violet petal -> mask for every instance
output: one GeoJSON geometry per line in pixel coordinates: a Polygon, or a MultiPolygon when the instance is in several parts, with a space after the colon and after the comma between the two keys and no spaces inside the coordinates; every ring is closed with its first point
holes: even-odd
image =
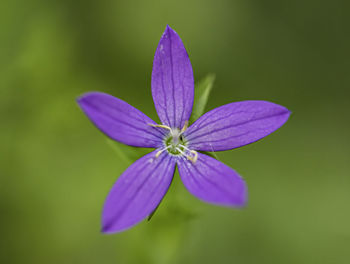
{"type": "Polygon", "coordinates": [[[155,122],[140,111],[122,100],[114,97],[110,95],[98,92],[92,92],[85,94],[78,99],[78,103],[84,112],[93,123],[104,133],[111,138],[128,145],[139,147],[152,147],[156,148],[162,145],[163,134],[162,129],[152,127],[147,124],[155,124],[155,122]]]}
{"type": "Polygon", "coordinates": [[[219,107],[208,112],[201,117],[192,125],[188,129],[184,134],[190,145],[188,146],[192,149],[203,151],[217,151],[228,150],[252,143],[268,135],[276,130],[286,122],[290,114],[289,110],[282,106],[266,101],[244,101],[232,103],[219,107]]]}
{"type": "Polygon", "coordinates": [[[181,179],[185,186],[189,191],[192,194],[201,200],[207,202],[219,205],[236,207],[240,207],[245,205],[247,198],[247,194],[246,185],[243,179],[231,168],[217,160],[204,154],[198,153],[198,159],[193,165],[192,161],[185,159],[178,161],[178,168],[181,179]]]}
{"type": "Polygon", "coordinates": [[[120,232],[133,226],[148,216],[158,205],[167,191],[171,183],[173,177],[175,166],[175,159],[166,153],[162,153],[159,157],[155,158],[156,150],[144,156],[131,165],[119,178],[111,190],[105,201],[102,217],[103,233],[109,233],[120,232]]]}
{"type": "Polygon", "coordinates": [[[153,64],[152,79],[152,95],[158,115],[162,123],[173,128],[182,128],[184,124],[190,117],[192,109],[194,94],[194,83],[192,67],[188,55],[180,38],[174,30],[167,26],[161,38],[156,51],[153,64]]]}

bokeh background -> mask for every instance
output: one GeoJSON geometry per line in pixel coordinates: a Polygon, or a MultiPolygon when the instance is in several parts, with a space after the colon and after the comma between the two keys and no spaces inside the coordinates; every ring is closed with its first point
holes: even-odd
{"type": "Polygon", "coordinates": [[[349,2],[305,0],[285,1],[276,0],[220,1],[198,0],[160,1],[138,1],[4,0],[0,6],[0,263],[191,263],[350,263],[350,197],[349,58],[349,2]],[[74,99],[84,92],[95,90],[106,92],[123,99],[157,120],[150,91],[152,62],[156,46],[167,23],[174,28],[182,38],[190,56],[197,82],[211,72],[217,75],[207,110],[229,102],[252,99],[273,101],[289,108],[293,113],[289,121],[278,131],[257,143],[232,151],[216,153],[218,158],[239,172],[247,181],[249,188],[249,205],[240,211],[205,204],[191,196],[184,188],[177,175],[167,196],[150,222],[145,221],[128,231],[114,235],[100,234],[100,215],[104,199],[116,179],[139,153],[131,153],[130,149],[111,145],[81,112],[74,99]],[[127,159],[120,153],[128,153],[127,159]]]}

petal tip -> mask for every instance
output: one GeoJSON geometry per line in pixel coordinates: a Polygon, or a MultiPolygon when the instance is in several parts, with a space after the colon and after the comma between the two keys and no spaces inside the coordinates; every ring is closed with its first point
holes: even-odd
{"type": "Polygon", "coordinates": [[[285,112],[285,113],[290,114],[291,112],[288,108],[280,105],[278,106],[282,107],[285,112]]]}
{"type": "Polygon", "coordinates": [[[174,31],[169,25],[168,23],[166,26],[166,27],[165,31],[168,32],[174,31]]]}
{"type": "Polygon", "coordinates": [[[110,230],[104,226],[102,226],[101,229],[101,233],[108,235],[113,233],[114,232],[110,230]]]}
{"type": "Polygon", "coordinates": [[[111,234],[118,233],[129,228],[120,228],[120,226],[114,223],[108,222],[103,219],[102,222],[101,233],[106,234],[111,234]]]}
{"type": "Polygon", "coordinates": [[[82,94],[84,95],[81,95],[76,98],[76,103],[80,106],[78,107],[83,108],[84,104],[84,103],[86,100],[87,95],[86,94],[82,94]]]}
{"type": "Polygon", "coordinates": [[[101,229],[101,233],[108,234],[114,233],[114,230],[110,227],[113,225],[106,223],[106,222],[103,216],[102,218],[101,229]]]}
{"type": "Polygon", "coordinates": [[[169,24],[167,24],[165,30],[163,34],[163,36],[167,37],[168,36],[174,35],[178,36],[177,35],[176,31],[169,26],[169,24]]]}
{"type": "Polygon", "coordinates": [[[284,111],[282,114],[284,115],[285,119],[283,123],[284,124],[289,118],[292,113],[288,108],[282,106],[284,111]]]}
{"type": "Polygon", "coordinates": [[[248,199],[246,190],[242,195],[238,201],[235,201],[234,207],[239,208],[245,208],[247,205],[248,199]]]}
{"type": "Polygon", "coordinates": [[[242,209],[247,206],[248,198],[247,187],[245,181],[242,180],[242,185],[243,185],[241,190],[239,194],[233,199],[231,204],[230,206],[238,209],[242,209]]]}
{"type": "Polygon", "coordinates": [[[286,108],[286,112],[288,116],[289,117],[292,113],[292,111],[286,108]]]}
{"type": "Polygon", "coordinates": [[[96,96],[104,95],[105,94],[101,92],[97,92],[91,91],[93,92],[88,92],[81,95],[76,98],[77,103],[80,105],[86,102],[93,97],[96,96]]]}

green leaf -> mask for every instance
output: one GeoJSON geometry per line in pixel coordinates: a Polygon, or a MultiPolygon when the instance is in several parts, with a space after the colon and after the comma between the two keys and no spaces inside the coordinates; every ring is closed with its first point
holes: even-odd
{"type": "Polygon", "coordinates": [[[195,84],[195,90],[194,103],[191,117],[189,121],[190,125],[191,124],[201,116],[204,112],[212,87],[215,80],[215,75],[213,74],[209,74],[203,79],[199,82],[195,84]]]}
{"type": "Polygon", "coordinates": [[[149,152],[149,149],[143,148],[139,148],[126,145],[120,143],[108,138],[107,140],[108,146],[109,144],[116,153],[122,162],[127,163],[125,164],[129,165],[135,161],[149,152]]]}

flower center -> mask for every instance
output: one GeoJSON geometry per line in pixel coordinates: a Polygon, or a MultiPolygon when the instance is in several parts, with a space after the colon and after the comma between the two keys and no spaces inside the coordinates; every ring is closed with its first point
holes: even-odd
{"type": "Polygon", "coordinates": [[[171,129],[169,135],[165,138],[164,143],[165,147],[166,147],[169,154],[176,155],[181,155],[185,152],[186,152],[187,147],[187,142],[183,136],[178,129],[171,129]]]}
{"type": "Polygon", "coordinates": [[[165,137],[163,142],[165,147],[161,149],[156,153],[155,158],[159,157],[163,151],[164,153],[165,149],[169,154],[174,156],[185,157],[189,160],[191,160],[193,164],[194,163],[196,162],[198,157],[198,153],[194,150],[190,150],[187,146],[188,142],[183,135],[188,126],[188,122],[185,122],[185,123],[184,127],[180,130],[177,128],[171,128],[165,125],[162,125],[148,124],[153,127],[158,127],[167,129],[171,132],[165,137]]]}

